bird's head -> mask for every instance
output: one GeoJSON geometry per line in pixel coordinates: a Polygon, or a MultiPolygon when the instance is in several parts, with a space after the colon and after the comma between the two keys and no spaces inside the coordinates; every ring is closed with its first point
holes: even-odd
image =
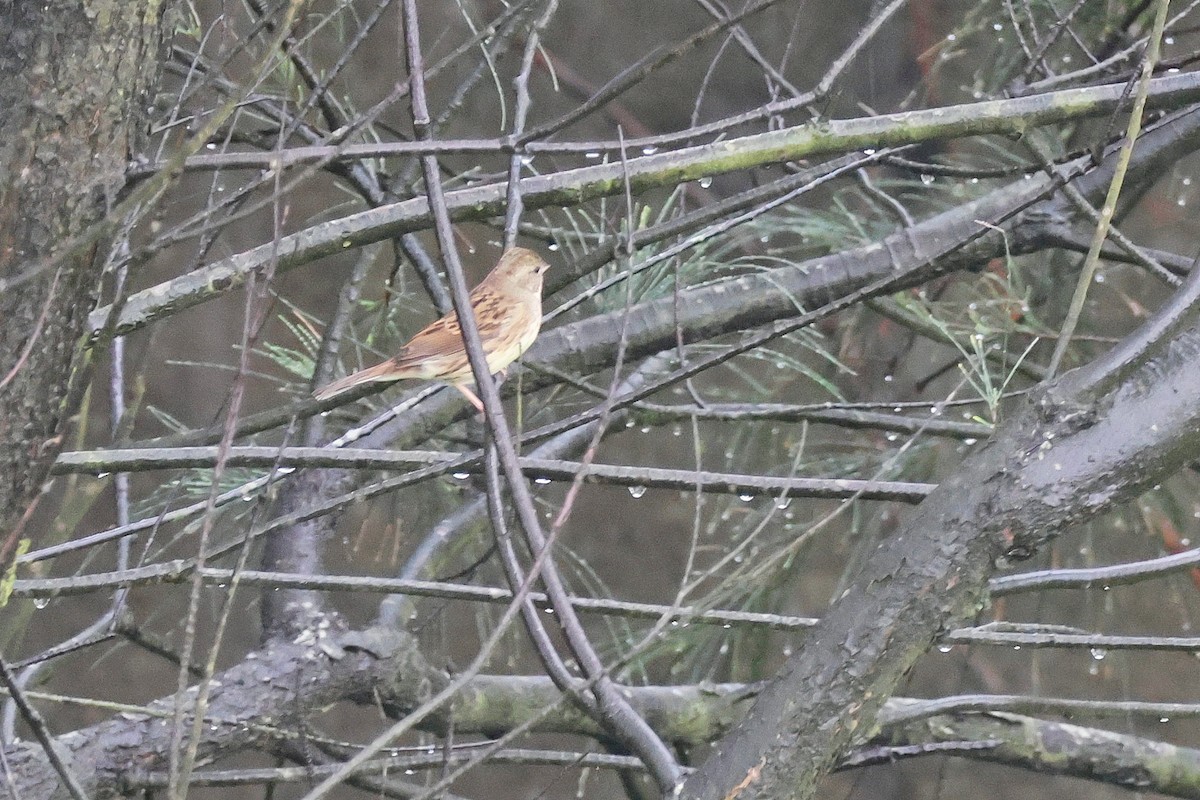
{"type": "Polygon", "coordinates": [[[494,286],[502,286],[511,291],[534,291],[540,296],[543,282],[543,276],[550,266],[542,257],[533,251],[522,247],[515,247],[506,251],[490,275],[485,279],[494,286]]]}

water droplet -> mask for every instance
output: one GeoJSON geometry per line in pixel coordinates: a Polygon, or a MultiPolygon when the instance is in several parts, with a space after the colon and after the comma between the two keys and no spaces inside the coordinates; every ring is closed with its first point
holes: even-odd
{"type": "Polygon", "coordinates": [[[1094,647],[1090,649],[1091,658],[1098,661],[1103,659],[1107,656],[1107,652],[1104,648],[1094,647]]]}
{"type": "Polygon", "coordinates": [[[653,145],[649,145],[642,148],[642,153],[645,155],[651,155],[657,152],[659,148],[653,145]]]}
{"type": "Polygon", "coordinates": [[[469,477],[469,473],[463,472],[456,472],[452,474],[453,478],[457,480],[465,480],[469,477]]]}
{"type": "Polygon", "coordinates": [[[551,479],[544,477],[539,477],[534,479],[534,483],[538,485],[545,485],[550,483],[551,479]]]}
{"type": "Polygon", "coordinates": [[[788,496],[781,497],[777,497],[774,502],[774,506],[776,509],[783,510],[788,508],[792,502],[792,498],[788,496]]]}
{"type": "Polygon", "coordinates": [[[552,252],[557,252],[560,248],[559,244],[555,243],[551,243],[548,247],[548,250],[552,252]]]}
{"type": "Polygon", "coordinates": [[[938,651],[944,654],[952,651],[953,645],[944,644],[937,647],[938,651]]]}
{"type": "Polygon", "coordinates": [[[712,184],[713,179],[709,176],[706,176],[699,179],[698,183],[701,189],[708,189],[712,184]]]}
{"type": "Polygon", "coordinates": [[[647,487],[640,485],[636,485],[628,487],[629,494],[635,499],[641,498],[647,492],[647,487]]]}
{"type": "Polygon", "coordinates": [[[754,495],[750,493],[742,493],[738,495],[739,499],[743,502],[750,502],[754,497],[754,495]]]}
{"type": "Polygon", "coordinates": [[[585,154],[585,158],[594,160],[600,158],[600,153],[596,151],[590,151],[585,154]]]}
{"type": "Polygon", "coordinates": [[[35,608],[39,609],[44,609],[48,606],[50,601],[49,598],[36,598],[33,602],[35,608]]]}
{"type": "Polygon", "coordinates": [[[934,175],[928,174],[920,174],[920,180],[923,185],[927,186],[931,185],[935,182],[936,178],[934,175]]]}

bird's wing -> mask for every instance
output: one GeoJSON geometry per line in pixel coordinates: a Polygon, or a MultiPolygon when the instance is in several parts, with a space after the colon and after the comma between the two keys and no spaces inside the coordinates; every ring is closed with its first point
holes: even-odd
{"type": "MultiPolygon", "coordinates": [[[[404,368],[427,361],[462,354],[465,350],[463,343],[461,327],[456,314],[451,313],[435,321],[414,335],[395,358],[397,368],[404,368]]],[[[520,324],[513,318],[528,314],[522,303],[514,303],[489,290],[472,297],[472,305],[480,335],[486,350],[488,344],[520,324]]]]}
{"type": "Polygon", "coordinates": [[[393,360],[398,368],[404,368],[427,361],[451,356],[463,350],[461,328],[456,314],[452,313],[428,325],[417,333],[401,350],[393,360]]]}

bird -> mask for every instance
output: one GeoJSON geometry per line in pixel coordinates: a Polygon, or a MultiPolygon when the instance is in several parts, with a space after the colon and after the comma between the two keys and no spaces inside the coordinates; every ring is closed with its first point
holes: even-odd
{"type": "MultiPolygon", "coordinates": [[[[494,269],[470,292],[469,303],[474,314],[490,374],[502,373],[533,344],[540,330],[543,277],[550,265],[534,251],[519,246],[505,250],[494,269]]],[[[466,385],[474,380],[456,312],[452,311],[415,333],[393,358],[330,383],[314,391],[313,396],[321,402],[365,383],[416,379],[442,381],[457,388],[478,411],[483,412],[482,402],[466,385]]]]}

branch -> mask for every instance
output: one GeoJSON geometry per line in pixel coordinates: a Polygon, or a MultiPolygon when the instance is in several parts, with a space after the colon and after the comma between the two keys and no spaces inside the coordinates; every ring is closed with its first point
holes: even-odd
{"type": "MultiPolygon", "coordinates": [[[[631,159],[623,164],[597,165],[520,180],[520,192],[528,209],[570,205],[623,192],[625,172],[634,193],[766,164],[781,163],[815,155],[984,134],[1019,134],[1035,126],[1114,113],[1121,100],[1124,85],[1108,85],[1015,99],[991,101],[858,119],[822,122],[631,159]]],[[[277,255],[279,273],[352,248],[433,226],[428,199],[419,197],[323,223],[134,294],[129,297],[109,334],[126,334],[160,318],[207,301],[242,285],[247,275],[277,255]]],[[[446,207],[454,221],[487,219],[502,214],[507,192],[507,181],[449,192],[445,194],[446,207]]],[[[1178,105],[1200,99],[1200,73],[1185,73],[1152,80],[1148,97],[1151,106],[1178,105]]],[[[103,329],[110,307],[93,311],[89,323],[94,334],[103,329]]]]}
{"type": "MultiPolygon", "coordinates": [[[[220,676],[221,687],[207,718],[201,752],[214,759],[269,745],[277,734],[337,699],[353,699],[376,706],[371,683],[383,688],[379,697],[390,714],[401,716],[417,704],[425,686],[443,686],[447,677],[424,662],[406,636],[375,629],[329,636],[307,644],[274,645],[220,676]]],[[[1181,797],[1199,798],[1194,777],[1200,769],[1200,752],[1140,737],[1006,713],[991,712],[981,714],[941,715],[888,727],[877,741],[894,748],[962,741],[986,742],[988,746],[955,751],[960,756],[1093,780],[1181,797]]],[[[459,736],[493,736],[539,717],[531,732],[599,736],[604,732],[588,717],[566,703],[547,677],[480,675],[451,704],[425,720],[421,729],[439,734],[451,723],[459,736]]],[[[166,738],[160,733],[173,701],[169,698],[144,707],[128,709],[111,720],[61,736],[57,742],[72,753],[83,782],[93,797],[110,797],[135,787],[161,784],[166,738]],[[124,744],[145,740],[147,758],[132,767],[124,744]]],[[[713,741],[733,726],[760,687],[746,684],[706,684],[700,685],[626,687],[632,704],[668,741],[693,746],[713,741]]],[[[25,800],[42,800],[54,795],[56,777],[43,751],[30,745],[14,745],[5,751],[13,775],[12,789],[25,800]]],[[[404,769],[404,756],[365,763],[362,775],[378,774],[381,768],[404,769]]],[[[294,771],[262,770],[259,779],[295,779],[294,771]]],[[[900,713],[915,701],[896,699],[886,709],[900,713]]],[[[205,773],[199,773],[197,783],[211,783],[205,773]]],[[[310,781],[314,773],[300,771],[310,781]]]]}
{"type": "MultiPolygon", "coordinates": [[[[380,686],[415,704],[425,682],[445,681],[443,676],[428,667],[415,648],[414,642],[403,634],[380,632],[334,635],[324,626],[321,633],[302,643],[274,643],[220,675],[209,701],[197,755],[203,759],[234,753],[298,728],[309,716],[348,696],[367,696],[380,686]]],[[[58,737],[58,743],[69,753],[75,772],[88,796],[113,796],[121,791],[123,777],[132,769],[164,770],[172,749],[171,720],[177,698],[169,696],[147,706],[142,713],[123,713],[108,721],[58,737]],[[137,748],[137,761],[130,760],[130,747],[137,748]]],[[[28,800],[48,800],[58,793],[58,779],[38,746],[17,744],[5,749],[7,776],[13,795],[28,800]]],[[[179,699],[189,716],[197,693],[193,687],[179,699]]]]}
{"type": "Polygon", "coordinates": [[[1007,713],[939,715],[917,722],[888,727],[880,739],[892,745],[962,741],[988,741],[992,745],[985,749],[955,753],[960,756],[980,761],[1010,765],[1043,774],[1071,776],[1134,790],[1187,798],[1200,798],[1200,751],[1146,738],[1089,727],[1007,713]]]}
{"type": "Polygon", "coordinates": [[[1157,337],[1131,336],[1137,347],[1119,347],[1092,366],[1071,373],[1033,399],[998,429],[993,440],[970,457],[922,504],[903,531],[880,546],[807,640],[763,693],[739,729],[722,741],[702,768],[688,780],[682,796],[693,798],[777,796],[812,797],[818,781],[865,731],[869,731],[884,701],[941,631],[970,620],[986,603],[986,582],[1001,560],[1027,556],[1068,525],[1090,519],[1142,491],[1200,454],[1200,372],[1194,367],[1200,341],[1196,307],[1200,289],[1200,271],[1195,269],[1179,293],[1143,327],[1157,337]],[[1128,379],[1114,387],[1107,377],[1119,373],[1128,379]]]}
{"type": "MultiPolygon", "coordinates": [[[[743,495],[747,498],[764,495],[844,499],[853,498],[918,503],[933,490],[933,485],[899,481],[778,477],[693,470],[586,463],[574,461],[523,457],[517,460],[521,467],[540,482],[569,481],[580,475],[584,482],[617,485],[644,490],[648,488],[690,490],[701,488],[706,492],[743,495]]],[[[480,474],[483,470],[478,460],[466,462],[460,454],[419,451],[414,452],[352,449],[340,450],[312,447],[230,447],[226,467],[335,467],[345,469],[397,469],[419,464],[445,463],[461,473],[480,474]]],[[[95,474],[187,467],[214,467],[221,452],[215,447],[78,451],[62,454],[56,464],[55,473],[84,472],[95,474]]]]}

